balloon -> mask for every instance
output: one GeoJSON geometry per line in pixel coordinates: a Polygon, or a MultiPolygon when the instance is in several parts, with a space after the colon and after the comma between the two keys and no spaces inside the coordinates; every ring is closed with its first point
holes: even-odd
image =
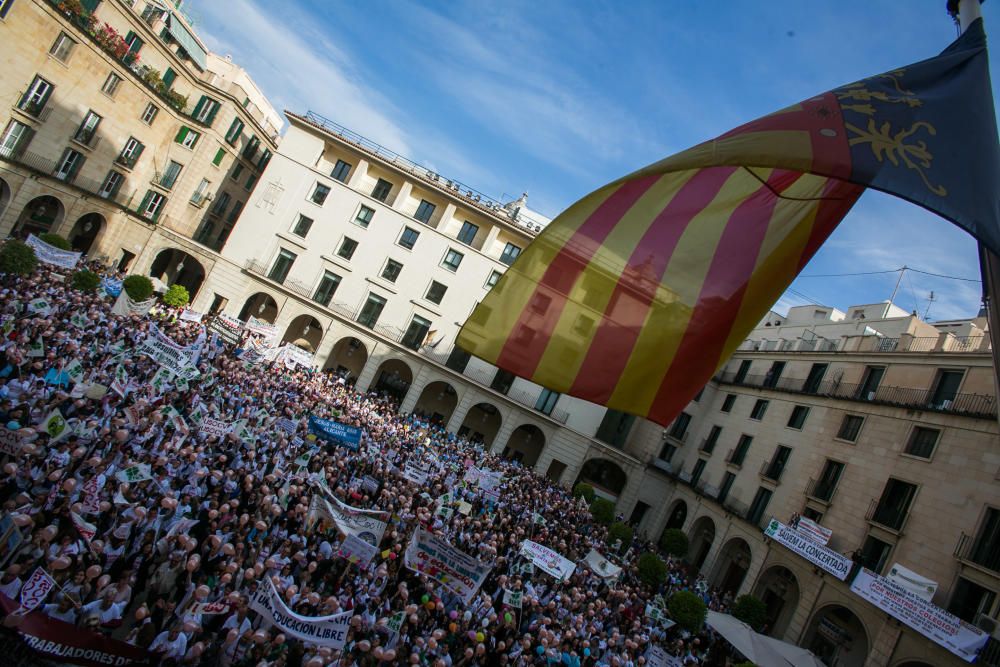
{"type": "Polygon", "coordinates": [[[51,569],[56,570],[62,570],[68,568],[72,563],[71,558],[64,556],[60,556],[51,561],[50,565],[51,569]]]}
{"type": "Polygon", "coordinates": [[[145,604],[144,604],[135,610],[135,619],[140,622],[149,616],[149,611],[145,604]]]}
{"type": "Polygon", "coordinates": [[[477,642],[483,642],[485,638],[485,635],[481,632],[476,632],[474,636],[477,642]]]}
{"type": "Polygon", "coordinates": [[[193,633],[197,629],[198,625],[193,621],[187,621],[183,623],[183,631],[188,634],[193,633]]]}
{"type": "Polygon", "coordinates": [[[455,610],[451,610],[449,613],[449,618],[452,620],[456,620],[458,617],[458,612],[455,610]]]}
{"type": "Polygon", "coordinates": [[[428,610],[433,611],[436,607],[435,603],[433,601],[429,601],[425,603],[425,606],[428,610]]]}
{"type": "Polygon", "coordinates": [[[475,631],[471,630],[470,629],[467,633],[468,638],[471,640],[476,640],[477,634],[475,631]]]}
{"type": "Polygon", "coordinates": [[[510,612],[505,612],[504,614],[504,618],[505,622],[509,623],[512,622],[513,618],[510,612]]]}
{"type": "Polygon", "coordinates": [[[15,525],[19,527],[25,527],[33,523],[31,517],[25,514],[15,514],[11,516],[15,525]]]}
{"type": "Polygon", "coordinates": [[[421,597],[421,602],[422,604],[426,604],[430,599],[429,595],[426,594],[421,597]]]}
{"type": "Polygon", "coordinates": [[[453,622],[451,622],[448,627],[449,627],[450,632],[455,633],[457,630],[457,623],[453,622]]]}
{"type": "Polygon", "coordinates": [[[17,466],[13,463],[8,463],[3,466],[3,470],[6,475],[11,476],[15,475],[17,471],[17,466]]]}
{"type": "Polygon", "coordinates": [[[111,581],[111,577],[107,574],[103,574],[97,579],[96,586],[97,591],[99,592],[105,588],[111,581]]]}
{"type": "Polygon", "coordinates": [[[86,573],[86,577],[88,580],[93,579],[99,576],[102,571],[100,566],[95,564],[87,568],[86,573]]]}

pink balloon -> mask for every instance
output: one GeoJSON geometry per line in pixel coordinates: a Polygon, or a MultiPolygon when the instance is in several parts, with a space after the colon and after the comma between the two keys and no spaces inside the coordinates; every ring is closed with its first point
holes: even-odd
{"type": "Polygon", "coordinates": [[[135,610],[135,619],[140,622],[149,616],[149,611],[145,604],[144,604],[135,610]]]}
{"type": "Polygon", "coordinates": [[[69,567],[72,563],[71,559],[65,556],[61,556],[56,558],[50,562],[50,568],[54,570],[63,570],[69,567]]]}
{"type": "Polygon", "coordinates": [[[12,463],[8,463],[3,466],[3,470],[6,475],[10,476],[14,476],[17,472],[17,468],[16,464],[12,463]]]}
{"type": "Polygon", "coordinates": [[[97,579],[96,586],[97,591],[99,592],[105,588],[111,581],[111,577],[107,574],[103,574],[97,579]]]}
{"type": "Polygon", "coordinates": [[[15,525],[19,527],[25,527],[32,524],[33,522],[32,518],[25,514],[15,514],[11,516],[15,525]]]}
{"type": "Polygon", "coordinates": [[[87,568],[86,573],[86,577],[88,580],[93,579],[101,575],[102,570],[100,566],[95,564],[87,568]]]}

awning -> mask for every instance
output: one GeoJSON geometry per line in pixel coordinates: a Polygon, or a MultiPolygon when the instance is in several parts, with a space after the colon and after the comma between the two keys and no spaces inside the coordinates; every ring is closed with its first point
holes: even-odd
{"type": "Polygon", "coordinates": [[[204,70],[207,65],[207,53],[195,37],[179,19],[172,13],[167,13],[166,22],[168,29],[170,35],[188,54],[198,67],[204,70]]]}
{"type": "Polygon", "coordinates": [[[746,658],[761,667],[824,667],[823,663],[808,650],[756,632],[748,625],[730,615],[708,611],[706,623],[746,658]]]}

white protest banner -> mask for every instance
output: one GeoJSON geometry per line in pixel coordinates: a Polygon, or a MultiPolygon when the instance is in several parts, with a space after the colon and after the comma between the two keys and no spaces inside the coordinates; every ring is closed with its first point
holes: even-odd
{"type": "Polygon", "coordinates": [[[16,456],[20,453],[22,446],[22,439],[18,431],[4,428],[0,430],[0,455],[16,456]]]}
{"type": "Polygon", "coordinates": [[[417,485],[424,485],[426,482],[430,472],[429,468],[426,468],[417,463],[408,461],[405,465],[402,474],[405,479],[417,485]]]}
{"type": "Polygon", "coordinates": [[[230,432],[232,424],[210,417],[205,417],[199,425],[199,430],[207,436],[211,437],[213,436],[221,438],[230,432]]]}
{"type": "Polygon", "coordinates": [[[644,615],[667,629],[668,629],[676,623],[668,618],[665,611],[656,605],[650,604],[646,604],[644,615]]]}
{"type": "Polygon", "coordinates": [[[305,617],[291,611],[285,604],[276,590],[272,581],[268,579],[268,585],[259,587],[257,591],[251,598],[250,608],[262,615],[265,621],[270,621],[280,632],[303,641],[337,649],[343,648],[349,628],[350,617],[354,614],[350,611],[322,617],[305,617]]]}
{"type": "Polygon", "coordinates": [[[139,463],[124,469],[116,473],[116,478],[120,481],[128,483],[136,483],[152,479],[151,467],[149,464],[139,463]]]}
{"type": "Polygon", "coordinates": [[[612,579],[618,577],[621,571],[620,567],[612,563],[596,550],[591,549],[583,561],[589,569],[599,576],[606,579],[612,579]]]}
{"type": "Polygon", "coordinates": [[[274,324],[250,316],[245,325],[245,329],[250,332],[256,334],[261,335],[266,339],[271,339],[277,337],[278,333],[278,327],[274,324]]]}
{"type": "Polygon", "coordinates": [[[216,615],[226,613],[231,609],[230,604],[224,600],[213,602],[193,603],[186,613],[192,614],[211,615],[216,615]]]}
{"type": "Polygon", "coordinates": [[[46,299],[40,297],[28,302],[27,307],[27,312],[44,316],[48,316],[52,311],[52,304],[46,299]]]}
{"type": "Polygon", "coordinates": [[[851,585],[851,591],[916,631],[968,662],[972,662],[976,659],[978,651],[985,645],[990,636],[985,632],[911,592],[898,584],[863,567],[851,585]]]}
{"type": "Polygon", "coordinates": [[[379,551],[376,545],[370,544],[360,537],[354,534],[347,534],[337,549],[336,555],[343,558],[356,565],[361,569],[365,570],[379,551]]]}
{"type": "Polygon", "coordinates": [[[408,568],[425,575],[461,596],[466,604],[470,602],[492,568],[492,564],[485,564],[471,556],[455,548],[446,541],[417,527],[404,555],[404,565],[408,568]]]}
{"type": "MultiPolygon", "coordinates": [[[[335,505],[331,505],[327,500],[318,494],[314,494],[310,503],[311,514],[319,513],[336,525],[338,529],[345,535],[353,535],[372,546],[376,546],[381,542],[387,523],[372,516],[372,510],[361,511],[346,505],[333,497],[335,505]]],[[[379,515],[385,513],[376,511],[379,515]]]]}
{"type": "Polygon", "coordinates": [[[308,369],[312,367],[314,362],[314,354],[307,351],[294,345],[284,345],[278,349],[275,355],[274,361],[281,363],[289,370],[294,370],[297,366],[308,369]]]}
{"type": "Polygon", "coordinates": [[[386,626],[389,631],[389,637],[386,646],[387,649],[393,649],[398,640],[401,627],[406,617],[405,611],[401,611],[391,616],[387,621],[386,626]]]}
{"type": "Polygon", "coordinates": [[[798,531],[772,518],[764,532],[764,534],[800,556],[843,581],[850,573],[852,562],[848,557],[805,537],[798,531]]]}
{"type": "Polygon", "coordinates": [[[198,323],[202,322],[203,314],[193,311],[189,309],[184,309],[181,314],[179,318],[182,321],[198,323]]]}
{"type": "Polygon", "coordinates": [[[504,589],[503,598],[503,604],[515,608],[522,609],[523,591],[515,591],[507,589],[504,589]]]}
{"type": "Polygon", "coordinates": [[[683,667],[684,664],[682,659],[671,655],[659,646],[650,644],[645,654],[646,664],[650,667],[683,667]]]}
{"type": "Polygon", "coordinates": [[[888,579],[894,582],[918,596],[928,601],[931,601],[938,588],[939,584],[935,581],[922,576],[906,567],[898,563],[894,563],[885,576],[888,579]]]}
{"type": "Polygon", "coordinates": [[[67,269],[71,269],[75,267],[83,253],[64,250],[56,247],[43,241],[32,233],[24,243],[33,248],[37,257],[40,261],[67,269]]]}
{"type": "Polygon", "coordinates": [[[525,540],[521,545],[520,553],[527,558],[535,565],[544,571],[560,580],[567,580],[575,570],[575,564],[549,548],[529,540],[525,540]]]}
{"type": "Polygon", "coordinates": [[[20,606],[14,613],[23,615],[28,613],[39,607],[56,584],[52,577],[42,567],[37,567],[29,578],[24,584],[21,589],[19,597],[20,606]]]}
{"type": "Polygon", "coordinates": [[[142,302],[135,302],[130,298],[124,289],[118,296],[111,310],[112,314],[121,316],[138,315],[146,315],[155,303],[155,297],[142,302]]]}
{"type": "Polygon", "coordinates": [[[800,517],[795,525],[795,529],[802,533],[808,538],[820,544],[825,546],[829,541],[832,536],[832,530],[824,527],[813,521],[805,517],[800,517]]]}
{"type": "Polygon", "coordinates": [[[485,491],[493,491],[497,489],[502,481],[503,477],[502,472],[483,469],[479,469],[478,484],[479,488],[485,491]]]}
{"type": "Polygon", "coordinates": [[[239,343],[243,329],[243,322],[235,318],[222,314],[218,314],[213,319],[208,326],[208,330],[218,334],[219,338],[226,342],[234,345],[239,343]]]}
{"type": "Polygon", "coordinates": [[[48,435],[52,443],[57,441],[70,434],[70,429],[59,409],[54,409],[41,424],[42,431],[48,435]]]}
{"type": "Polygon", "coordinates": [[[81,535],[87,541],[88,545],[96,533],[96,526],[87,522],[78,514],[71,511],[70,514],[73,525],[81,535]]]}
{"type": "Polygon", "coordinates": [[[195,379],[201,374],[192,363],[192,352],[196,352],[196,344],[181,346],[160,331],[154,322],[150,327],[147,336],[137,349],[139,353],[147,355],[162,367],[180,377],[190,380],[195,379]]]}

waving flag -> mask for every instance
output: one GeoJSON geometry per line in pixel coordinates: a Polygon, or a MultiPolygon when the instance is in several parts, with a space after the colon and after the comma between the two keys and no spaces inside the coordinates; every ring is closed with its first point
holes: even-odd
{"type": "Polygon", "coordinates": [[[884,191],[932,210],[968,231],[990,250],[1000,253],[1000,204],[996,185],[1000,172],[996,129],[982,20],[976,22],[941,55],[818,95],[638,171],[587,195],[556,218],[516,261],[466,321],[458,338],[459,347],[508,371],[550,388],[667,425],[724,363],[840,222],[867,186],[884,191]]]}

